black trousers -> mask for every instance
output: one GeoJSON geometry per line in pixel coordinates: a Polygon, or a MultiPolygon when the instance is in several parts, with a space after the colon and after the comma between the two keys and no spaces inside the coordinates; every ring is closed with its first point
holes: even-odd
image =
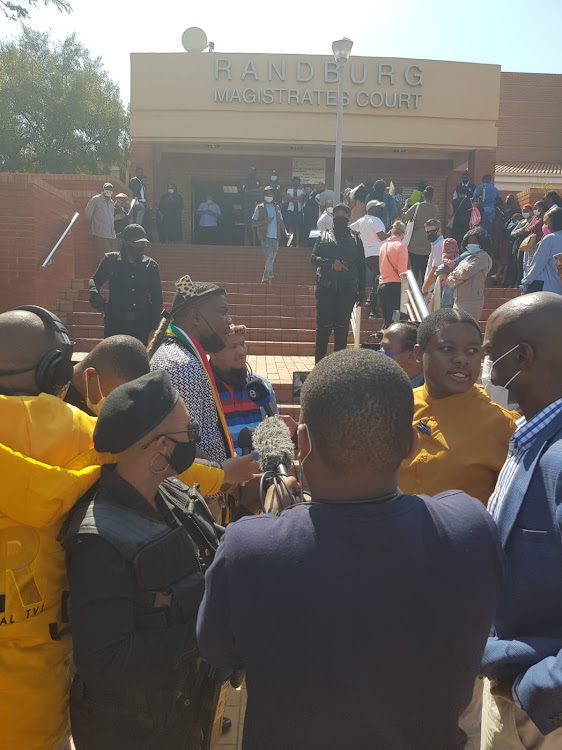
{"type": "Polygon", "coordinates": [[[138,339],[147,347],[150,328],[148,322],[143,322],[129,321],[112,316],[110,320],[106,319],[104,326],[104,339],[114,335],[128,335],[138,339]]]}
{"type": "Polygon", "coordinates": [[[379,284],[378,291],[384,321],[384,329],[391,325],[393,312],[400,309],[401,283],[397,282],[392,282],[388,283],[379,284]]]}
{"type": "Polygon", "coordinates": [[[329,340],[332,330],[334,331],[334,348],[336,352],[346,348],[351,314],[357,299],[357,289],[353,286],[345,286],[335,289],[317,285],[316,292],[316,320],[317,324],[316,337],[315,362],[319,362],[326,354],[329,340]]]}
{"type": "Polygon", "coordinates": [[[410,267],[415,278],[420,288],[422,287],[428,261],[428,255],[419,255],[409,252],[410,267]]]}
{"type": "Polygon", "coordinates": [[[372,314],[376,315],[379,303],[378,294],[379,275],[380,273],[379,256],[370,256],[365,259],[367,267],[369,268],[371,275],[371,291],[368,302],[369,302],[372,314]]]}

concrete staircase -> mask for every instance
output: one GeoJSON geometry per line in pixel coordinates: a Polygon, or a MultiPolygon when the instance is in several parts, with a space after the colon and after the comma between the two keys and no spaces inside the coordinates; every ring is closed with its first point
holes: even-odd
{"type": "MultiPolygon", "coordinates": [[[[273,378],[278,403],[295,407],[292,391],[292,369],[312,369],[313,362],[315,330],[314,271],[310,263],[310,249],[280,248],[275,265],[275,282],[269,286],[261,283],[264,262],[261,247],[162,245],[149,245],[149,254],[159,263],[164,293],[164,305],[169,311],[173,300],[175,280],[187,273],[195,280],[217,282],[226,289],[230,312],[235,323],[243,323],[248,327],[247,337],[249,354],[258,357],[256,371],[265,376],[278,373],[279,357],[287,360],[280,369],[281,375],[273,378]]],[[[88,302],[87,279],[75,280],[60,300],[59,312],[68,327],[77,352],[89,352],[103,337],[103,316],[92,310],[88,302]]],[[[514,290],[486,289],[486,300],[481,323],[486,321],[491,311],[516,294],[514,290]]],[[[364,306],[361,329],[361,342],[380,329],[381,320],[368,320],[369,310],[364,306]]],[[[348,342],[352,343],[351,331],[348,342]]]]}

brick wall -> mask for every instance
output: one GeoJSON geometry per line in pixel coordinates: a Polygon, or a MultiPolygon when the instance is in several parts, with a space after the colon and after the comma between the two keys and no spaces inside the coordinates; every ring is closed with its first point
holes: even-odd
{"type": "Polygon", "coordinates": [[[41,265],[74,214],[74,208],[70,194],[55,188],[35,175],[0,173],[0,236],[2,240],[0,254],[0,310],[5,310],[21,304],[36,304],[51,308],[58,295],[74,278],[74,256],[75,252],[74,237],[68,236],[63,242],[50,265],[42,270],[41,265]]]}
{"type": "Polygon", "coordinates": [[[528,189],[517,194],[517,199],[520,207],[522,208],[525,204],[529,204],[534,205],[534,203],[543,198],[544,194],[544,190],[537,188],[528,188],[528,189]]]}
{"type": "MultiPolygon", "coordinates": [[[[108,178],[100,175],[48,175],[0,173],[0,312],[22,304],[35,304],[56,310],[67,289],[82,285],[81,279],[90,277],[96,266],[89,225],[84,216],[84,209],[88,201],[108,178]],[[49,266],[43,269],[41,265],[76,211],[81,215],[57,251],[49,266]]],[[[123,183],[112,180],[116,192],[124,189],[123,183]]]]}
{"type": "Polygon", "coordinates": [[[561,162],[562,158],[561,124],[562,120],[562,75],[551,74],[511,73],[501,73],[497,153],[498,161],[561,162]]]}

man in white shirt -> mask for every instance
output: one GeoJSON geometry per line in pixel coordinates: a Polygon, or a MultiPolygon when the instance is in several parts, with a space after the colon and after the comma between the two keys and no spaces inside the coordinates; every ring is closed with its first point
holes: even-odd
{"type": "Polygon", "coordinates": [[[218,204],[214,202],[212,194],[207,194],[206,201],[199,204],[197,211],[197,215],[199,219],[199,233],[201,238],[202,244],[216,244],[218,229],[218,219],[221,214],[221,210],[218,204]]]}
{"type": "Polygon", "coordinates": [[[333,201],[327,200],[325,206],[325,210],[319,218],[317,222],[317,227],[320,232],[324,232],[329,231],[333,229],[333,201]]]}
{"type": "Polygon", "coordinates": [[[326,205],[327,201],[331,201],[333,206],[334,196],[334,191],[327,189],[324,182],[321,181],[317,183],[317,191],[316,200],[319,205],[320,213],[324,212],[326,205]]]}
{"type": "Polygon", "coordinates": [[[370,319],[378,318],[378,296],[377,291],[378,285],[380,248],[389,235],[385,230],[381,215],[385,205],[383,201],[372,200],[366,205],[367,214],[349,225],[350,229],[360,233],[364,248],[366,263],[371,272],[371,292],[368,302],[371,308],[370,319]]]}
{"type": "Polygon", "coordinates": [[[426,294],[434,291],[434,280],[426,284],[430,275],[434,278],[432,271],[436,270],[442,263],[442,258],[444,238],[442,232],[442,227],[441,222],[437,219],[432,219],[425,222],[424,226],[427,238],[431,244],[431,251],[429,255],[422,290],[426,294]]]}

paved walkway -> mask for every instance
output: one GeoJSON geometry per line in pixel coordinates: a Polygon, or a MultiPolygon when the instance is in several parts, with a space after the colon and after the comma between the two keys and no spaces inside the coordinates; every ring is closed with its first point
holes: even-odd
{"type": "MultiPolygon", "coordinates": [[[[250,366],[254,372],[268,379],[274,387],[278,383],[292,383],[293,371],[311,371],[314,366],[314,356],[264,355],[252,355],[250,353],[247,359],[250,366]]],[[[251,342],[247,342],[250,351],[251,353],[251,342]]]]}
{"type": "Polygon", "coordinates": [[[223,750],[240,750],[242,746],[243,723],[246,707],[246,703],[247,697],[245,685],[238,689],[231,688],[227,700],[225,712],[225,716],[231,719],[232,723],[231,729],[225,734],[220,737],[217,747],[223,750]]]}

